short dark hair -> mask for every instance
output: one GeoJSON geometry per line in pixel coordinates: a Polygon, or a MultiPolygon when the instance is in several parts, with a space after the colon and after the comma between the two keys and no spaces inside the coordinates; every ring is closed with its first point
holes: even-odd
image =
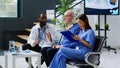
{"type": "Polygon", "coordinates": [[[41,14],[45,15],[47,14],[43,12],[41,13],[40,12],[37,16],[38,19],[41,14]]]}
{"type": "Polygon", "coordinates": [[[90,25],[89,24],[88,18],[86,14],[82,14],[78,16],[78,19],[83,20],[81,21],[85,22],[85,30],[90,29],[92,29],[90,25]]]}

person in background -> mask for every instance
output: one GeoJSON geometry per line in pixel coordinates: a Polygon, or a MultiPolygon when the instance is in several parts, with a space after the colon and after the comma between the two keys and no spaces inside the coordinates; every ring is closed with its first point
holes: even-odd
{"type": "Polygon", "coordinates": [[[75,43],[77,44],[66,46],[68,47],[63,47],[64,45],[61,47],[60,48],[56,54],[55,55],[50,65],[50,68],[66,68],[66,62],[68,59],[71,60],[78,60],[76,61],[80,60],[84,60],[85,56],[85,54],[92,51],[94,46],[95,39],[95,35],[93,30],[91,28],[89,24],[89,22],[87,16],[85,14],[81,14],[78,18],[78,24],[80,29],[81,27],[79,34],[77,35],[72,35],[72,38],[76,40],[77,40],[79,41],[75,43]]]}
{"type": "MultiPolygon", "coordinates": [[[[46,47],[50,47],[56,43],[57,41],[57,37],[55,33],[54,26],[51,24],[47,23],[47,18],[45,13],[40,13],[38,17],[38,21],[39,23],[32,27],[29,37],[27,41],[27,44],[24,44],[22,47],[23,50],[27,50],[27,49],[35,51],[40,53],[42,48],[44,50],[43,48],[46,47]]],[[[41,63],[41,64],[47,59],[43,58],[43,54],[41,60],[42,58],[41,63]]],[[[26,58],[27,63],[28,62],[28,58],[26,58]]],[[[31,63],[32,68],[33,68],[32,64],[31,63]]],[[[46,63],[47,65],[47,62],[46,63]]]]}
{"type": "MultiPolygon", "coordinates": [[[[51,62],[55,54],[58,50],[59,48],[64,47],[68,47],[74,45],[74,42],[69,41],[66,37],[62,36],[61,39],[57,45],[53,45],[53,47],[52,48],[48,48],[45,52],[46,53],[46,57],[47,57],[49,61],[48,65],[48,67],[51,62]]],[[[73,33],[77,35],[78,35],[79,31],[80,30],[78,25],[74,20],[74,12],[71,10],[67,10],[64,14],[64,21],[66,25],[65,31],[66,30],[68,30],[73,33]]]]}

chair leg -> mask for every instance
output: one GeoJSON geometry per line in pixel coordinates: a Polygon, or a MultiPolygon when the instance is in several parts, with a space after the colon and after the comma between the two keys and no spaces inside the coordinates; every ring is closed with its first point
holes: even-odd
{"type": "Polygon", "coordinates": [[[96,65],[94,66],[92,67],[94,68],[98,68],[98,66],[96,65]]]}

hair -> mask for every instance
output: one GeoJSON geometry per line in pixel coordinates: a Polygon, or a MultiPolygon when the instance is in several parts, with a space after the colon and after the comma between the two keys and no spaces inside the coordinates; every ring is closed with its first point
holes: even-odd
{"type": "Polygon", "coordinates": [[[64,13],[67,13],[73,16],[74,18],[74,12],[72,10],[68,10],[64,13]]]}
{"type": "Polygon", "coordinates": [[[37,18],[39,18],[41,14],[46,15],[46,13],[42,12],[43,13],[39,13],[37,16],[37,18]]]}
{"type": "Polygon", "coordinates": [[[83,14],[79,15],[78,19],[82,20],[85,24],[85,30],[90,29],[92,29],[90,25],[89,24],[88,18],[86,14],[83,14]]]}

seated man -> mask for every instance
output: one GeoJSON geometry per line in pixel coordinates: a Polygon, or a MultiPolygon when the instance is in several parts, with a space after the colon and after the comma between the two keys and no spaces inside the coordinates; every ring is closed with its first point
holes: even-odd
{"type": "MultiPolygon", "coordinates": [[[[60,43],[57,45],[55,45],[51,48],[46,48],[46,51],[43,52],[45,53],[44,56],[46,54],[45,58],[46,56],[49,61],[49,63],[47,65],[49,66],[50,63],[55,54],[58,50],[58,49],[62,47],[62,46],[67,47],[72,44],[74,44],[74,43],[69,41],[66,37],[62,36],[60,43]]],[[[74,21],[74,15],[73,11],[69,10],[67,10],[64,15],[64,20],[66,24],[66,30],[68,30],[77,35],[78,34],[80,29],[79,28],[78,24],[76,23],[74,23],[73,19],[74,21]]]]}
{"type": "MultiPolygon", "coordinates": [[[[25,43],[22,47],[23,50],[29,49],[37,52],[40,52],[43,47],[50,47],[56,43],[57,40],[58,42],[57,37],[55,33],[55,29],[54,31],[53,25],[49,24],[46,22],[47,20],[46,14],[45,13],[41,13],[41,15],[40,13],[38,19],[39,23],[32,27],[28,40],[26,45],[25,43]]],[[[43,64],[44,60],[42,57],[42,62],[43,64]]],[[[27,63],[28,62],[28,58],[26,58],[27,63]]]]}

